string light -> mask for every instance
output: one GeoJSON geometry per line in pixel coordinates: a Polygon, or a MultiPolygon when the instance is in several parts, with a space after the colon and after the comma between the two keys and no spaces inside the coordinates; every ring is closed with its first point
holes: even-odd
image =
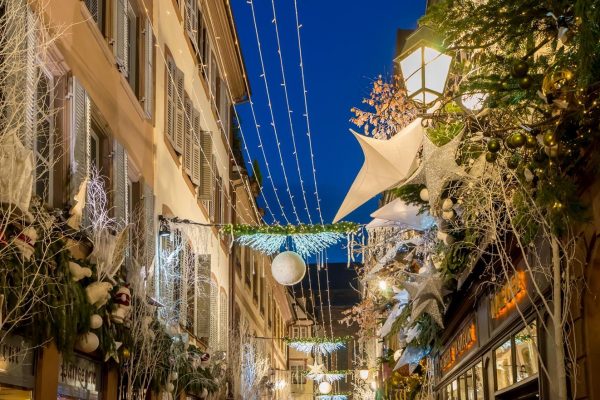
{"type": "Polygon", "coordinates": [[[288,346],[298,351],[308,354],[313,352],[324,355],[329,354],[341,349],[346,348],[346,343],[351,339],[347,336],[342,338],[332,338],[328,340],[326,338],[325,340],[317,338],[309,339],[286,339],[288,346]]]}
{"type": "Polygon", "coordinates": [[[315,165],[311,134],[310,121],[308,107],[307,92],[305,80],[304,67],[303,54],[302,50],[300,29],[302,25],[300,24],[299,19],[297,3],[297,0],[294,0],[295,17],[299,55],[302,87],[304,102],[304,115],[306,120],[307,132],[312,170],[315,192],[314,192],[317,202],[317,209],[321,224],[324,224],[324,220],[322,215],[316,175],[316,169],[315,165]]]}
{"type": "Polygon", "coordinates": [[[342,233],[334,232],[322,232],[317,233],[286,235],[278,234],[262,233],[242,234],[234,238],[238,244],[249,247],[268,255],[272,255],[279,252],[286,244],[289,238],[296,252],[304,258],[318,253],[344,239],[346,235],[342,233]]]}
{"type": "Polygon", "coordinates": [[[310,372],[306,373],[306,377],[318,383],[324,381],[331,383],[339,381],[345,378],[349,373],[348,371],[327,371],[315,374],[310,372]]]}
{"type": "Polygon", "coordinates": [[[296,144],[295,135],[292,119],[292,110],[290,109],[290,105],[285,72],[281,47],[276,11],[275,4],[275,0],[272,0],[273,22],[275,27],[276,39],[282,77],[282,84],[284,91],[286,106],[293,148],[293,154],[295,157],[296,165],[302,194],[306,212],[310,223],[312,224],[312,218],[310,213],[305,190],[300,166],[298,153],[296,144]]]}
{"type": "Polygon", "coordinates": [[[260,40],[257,22],[256,21],[256,15],[253,0],[249,0],[248,3],[250,5],[252,13],[252,17],[256,38],[258,51],[262,74],[260,76],[264,83],[267,98],[267,102],[271,119],[271,123],[270,124],[273,130],[281,167],[286,187],[290,200],[293,212],[298,223],[301,223],[293,198],[284,164],[279,137],[275,120],[267,77],[260,40]]]}
{"type": "Polygon", "coordinates": [[[348,395],[344,394],[329,394],[325,395],[317,395],[316,398],[318,400],[346,400],[348,399],[348,395]]]}

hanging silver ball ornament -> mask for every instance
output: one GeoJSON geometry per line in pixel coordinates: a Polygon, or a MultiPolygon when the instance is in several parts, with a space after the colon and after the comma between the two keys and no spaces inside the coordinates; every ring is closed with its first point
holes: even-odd
{"type": "Polygon", "coordinates": [[[273,278],[279,283],[286,286],[291,286],[297,284],[304,278],[306,271],[306,264],[300,255],[291,251],[286,251],[277,255],[272,261],[271,270],[273,278]]]}
{"type": "Polygon", "coordinates": [[[453,201],[449,198],[447,198],[443,201],[442,205],[442,209],[443,211],[447,211],[451,210],[454,205],[453,201]]]}
{"type": "Polygon", "coordinates": [[[429,201],[429,192],[427,188],[423,188],[420,192],[419,195],[422,201],[427,202],[429,201]]]}
{"type": "Polygon", "coordinates": [[[455,214],[454,210],[450,210],[448,211],[443,211],[442,214],[442,218],[445,220],[452,220],[455,218],[455,214]]]}

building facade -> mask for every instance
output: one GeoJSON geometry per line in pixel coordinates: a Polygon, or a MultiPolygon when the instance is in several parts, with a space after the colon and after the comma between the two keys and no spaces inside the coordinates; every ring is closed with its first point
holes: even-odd
{"type": "MultiPolygon", "coordinates": [[[[271,279],[269,257],[232,245],[230,236],[221,234],[219,226],[236,221],[258,223],[256,204],[246,177],[240,177],[232,148],[233,105],[246,99],[249,89],[229,1],[215,0],[62,0],[36,1],[4,0],[0,9],[5,35],[25,39],[14,46],[23,50],[23,94],[26,114],[20,116],[26,123],[20,139],[33,154],[32,193],[48,209],[73,211],[85,203],[85,183],[97,175],[106,188],[106,215],[120,226],[136,226],[125,253],[124,265],[144,263],[144,277],[149,283],[147,301],[157,308],[158,319],[172,333],[204,355],[228,357],[231,328],[240,317],[246,320],[254,336],[264,338],[265,350],[271,364],[271,382],[289,385],[287,349],[282,339],[293,316],[287,293],[271,279]],[[142,256],[134,258],[133,243],[143,244],[142,256]]],[[[76,351],[73,357],[63,357],[55,342],[36,344],[30,338],[10,333],[2,339],[4,369],[0,372],[0,391],[21,399],[106,399],[127,398],[123,391],[123,364],[97,351],[76,351]]],[[[72,256],[87,260],[92,248],[88,244],[70,248],[72,256]]],[[[237,382],[230,378],[228,384],[218,388],[211,398],[225,398],[237,382]]],[[[82,227],[93,226],[90,215],[83,206],[82,227]]],[[[207,398],[207,392],[188,392],[189,398],[207,398]]],[[[155,399],[160,393],[149,391],[135,396],[155,399]]],[[[176,373],[161,386],[168,389],[176,373]]]]}

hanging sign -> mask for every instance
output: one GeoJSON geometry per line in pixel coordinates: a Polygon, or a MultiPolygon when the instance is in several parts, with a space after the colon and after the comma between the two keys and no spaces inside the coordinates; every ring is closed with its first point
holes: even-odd
{"type": "Polygon", "coordinates": [[[34,351],[33,346],[21,337],[4,333],[0,333],[1,340],[0,343],[0,383],[8,384],[26,388],[33,388],[34,377],[33,360],[34,351]]]}
{"type": "Polygon", "coordinates": [[[69,362],[61,358],[59,374],[59,394],[74,397],[82,397],[91,400],[97,400],[100,389],[101,373],[101,367],[99,363],[93,361],[83,357],[75,356],[74,360],[69,362]]]}
{"type": "Polygon", "coordinates": [[[474,346],[477,341],[476,327],[475,323],[472,319],[468,324],[465,324],[440,356],[440,365],[443,373],[450,369],[474,346]]]}
{"type": "Polygon", "coordinates": [[[509,311],[515,308],[517,304],[526,294],[526,273],[523,271],[517,271],[514,275],[497,290],[492,296],[490,303],[490,311],[492,318],[497,319],[505,315],[509,311]]]}

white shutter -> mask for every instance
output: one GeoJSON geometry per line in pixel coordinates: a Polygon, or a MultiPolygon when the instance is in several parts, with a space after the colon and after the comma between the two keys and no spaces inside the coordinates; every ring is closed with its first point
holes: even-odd
{"type": "Polygon", "coordinates": [[[147,116],[151,118],[153,114],[153,109],[154,105],[153,101],[154,97],[154,70],[153,66],[154,48],[154,40],[152,28],[150,20],[146,19],[145,21],[144,36],[144,64],[145,68],[144,75],[144,95],[143,100],[144,110],[147,116]]]}
{"type": "Polygon", "coordinates": [[[210,289],[210,324],[209,343],[209,347],[213,349],[217,349],[219,344],[219,329],[218,322],[219,318],[218,309],[218,287],[216,282],[211,282],[210,289]]]}
{"type": "Polygon", "coordinates": [[[196,317],[197,336],[200,337],[209,338],[210,334],[210,325],[211,305],[210,301],[211,287],[210,279],[211,259],[211,255],[199,255],[197,262],[197,277],[198,285],[196,317]]]}
{"type": "MultiPolygon", "coordinates": [[[[21,21],[14,21],[15,26],[8,28],[12,30],[9,34],[22,37],[23,33],[26,37],[26,40],[21,42],[25,46],[25,57],[21,57],[23,48],[16,49],[19,55],[18,57],[19,65],[14,66],[16,70],[23,68],[25,69],[24,80],[25,87],[21,86],[23,81],[15,76],[17,74],[9,74],[8,81],[4,88],[8,90],[15,90],[10,96],[24,93],[26,97],[27,110],[17,109],[11,110],[17,121],[21,121],[19,117],[25,112],[25,128],[24,143],[26,147],[33,149],[36,132],[36,122],[38,110],[37,91],[38,82],[41,72],[38,66],[39,62],[37,58],[38,54],[37,43],[37,38],[35,26],[36,21],[31,11],[27,8],[27,13],[21,26],[21,21]]],[[[13,11],[18,14],[26,9],[22,9],[13,11]]],[[[14,60],[14,57],[7,57],[14,60]]]]}
{"type": "Polygon", "coordinates": [[[227,351],[228,345],[228,305],[227,296],[225,292],[221,290],[219,297],[219,325],[220,329],[219,338],[219,349],[223,351],[227,351]]]}
{"type": "Polygon", "coordinates": [[[113,192],[114,192],[113,196],[114,202],[113,206],[115,218],[118,224],[127,223],[127,197],[128,199],[127,190],[127,167],[125,150],[119,142],[115,140],[113,148],[113,192]]]}
{"type": "Polygon", "coordinates": [[[201,160],[200,181],[199,195],[201,200],[209,201],[212,200],[212,187],[213,183],[211,167],[212,161],[212,138],[210,132],[204,130],[201,134],[201,143],[200,143],[202,150],[201,160]]]}
{"type": "Polygon", "coordinates": [[[146,258],[145,265],[148,269],[151,266],[155,256],[156,238],[155,232],[154,195],[152,189],[148,184],[144,183],[143,188],[143,205],[144,209],[145,239],[145,254],[146,258]]]}
{"type": "Polygon", "coordinates": [[[184,84],[184,75],[180,70],[176,68],[175,79],[176,87],[175,94],[176,92],[175,107],[176,111],[175,130],[175,150],[181,154],[183,150],[184,144],[185,116],[184,109],[185,111],[184,98],[185,93],[184,84]]]}
{"type": "Polygon", "coordinates": [[[192,181],[195,185],[200,185],[200,178],[201,164],[202,156],[200,148],[201,134],[200,113],[196,109],[193,116],[194,122],[194,126],[192,138],[192,177],[191,175],[192,181]]]}
{"type": "MultiPolygon", "coordinates": [[[[219,76],[218,69],[216,59],[214,54],[211,50],[210,55],[210,72],[209,70],[210,76],[209,80],[210,88],[210,96],[212,97],[212,101],[216,101],[217,92],[216,94],[218,74],[219,76]]],[[[215,106],[219,106],[216,103],[215,106]]]]}
{"type": "Polygon", "coordinates": [[[113,50],[117,64],[121,72],[127,77],[128,65],[128,55],[129,51],[128,44],[128,22],[127,13],[129,5],[128,0],[113,0],[113,50]]]}
{"type": "Polygon", "coordinates": [[[198,48],[197,43],[198,21],[198,9],[197,0],[185,0],[185,28],[190,39],[193,44],[196,52],[198,48]]]}
{"type": "Polygon", "coordinates": [[[175,147],[175,130],[176,108],[176,91],[175,87],[176,75],[176,67],[173,59],[169,57],[167,60],[167,71],[166,84],[167,90],[166,121],[165,132],[172,146],[175,147]]]}
{"type": "Polygon", "coordinates": [[[183,164],[184,170],[191,179],[192,173],[192,146],[193,124],[193,110],[191,100],[187,96],[185,97],[184,130],[183,157],[183,164]]]}
{"type": "Polygon", "coordinates": [[[83,87],[75,77],[72,78],[72,100],[71,109],[72,115],[71,148],[70,199],[72,199],[79,190],[80,185],[89,174],[90,163],[89,158],[90,134],[90,102],[87,93],[83,87]]]}
{"type": "Polygon", "coordinates": [[[219,87],[219,115],[225,135],[229,138],[229,108],[228,93],[226,84],[225,80],[221,79],[219,87]]]}

